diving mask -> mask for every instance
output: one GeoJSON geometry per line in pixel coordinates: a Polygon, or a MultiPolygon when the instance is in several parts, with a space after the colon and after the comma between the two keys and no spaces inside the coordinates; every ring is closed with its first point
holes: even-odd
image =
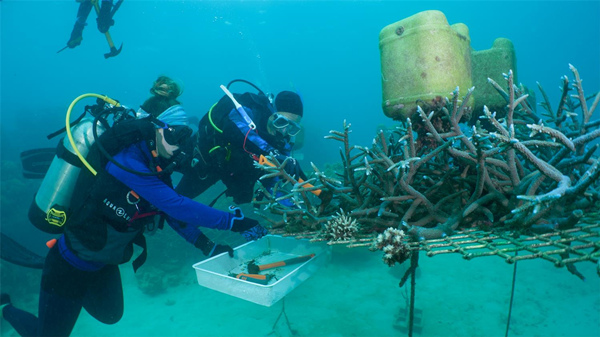
{"type": "Polygon", "coordinates": [[[282,133],[286,133],[292,137],[297,135],[301,130],[301,126],[297,123],[280,114],[275,114],[275,118],[272,122],[272,126],[282,133]]]}
{"type": "Polygon", "coordinates": [[[192,129],[187,126],[180,125],[176,126],[169,126],[167,125],[164,129],[164,139],[168,144],[181,147],[181,146],[193,133],[192,129]]]}

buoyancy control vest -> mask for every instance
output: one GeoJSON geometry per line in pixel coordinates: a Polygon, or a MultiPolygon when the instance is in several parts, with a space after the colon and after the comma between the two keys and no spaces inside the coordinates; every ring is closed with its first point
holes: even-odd
{"type": "MultiPolygon", "coordinates": [[[[254,193],[254,182],[263,174],[258,170],[253,170],[256,154],[263,154],[263,150],[256,148],[238,128],[230,118],[231,114],[238,114],[234,104],[228,96],[224,95],[200,120],[198,130],[193,139],[193,158],[191,163],[192,171],[202,179],[220,180],[227,186],[226,195],[234,198],[236,203],[246,203],[251,201],[254,193]]],[[[267,120],[274,110],[267,96],[261,93],[257,94],[247,92],[242,94],[233,94],[236,101],[247,109],[258,130],[248,132],[247,137],[256,137],[257,133],[262,136],[269,135],[266,131],[267,120]]]]}
{"type": "MultiPolygon", "coordinates": [[[[143,248],[142,259],[134,261],[134,269],[138,268],[145,259],[145,240],[143,234],[145,226],[154,221],[154,216],[161,212],[105,170],[99,170],[97,175],[93,176],[89,171],[82,171],[77,182],[77,187],[72,198],[70,215],[65,227],[65,240],[68,247],[84,260],[99,262],[106,264],[120,264],[129,260],[133,253],[133,242],[143,248]]],[[[93,147],[88,156],[91,163],[97,163],[103,167],[107,162],[99,152],[97,147],[93,147]]],[[[171,185],[170,175],[161,175],[160,177],[166,184],[171,185]]],[[[142,142],[136,145],[141,147],[142,142]]]]}
{"type": "MultiPolygon", "coordinates": [[[[203,117],[199,123],[198,131],[195,138],[195,142],[194,157],[198,160],[209,161],[216,161],[218,167],[222,167],[225,162],[231,160],[232,152],[239,151],[239,144],[231,144],[234,137],[239,135],[234,135],[226,133],[227,123],[231,123],[229,116],[235,106],[231,99],[225,94],[203,117]],[[236,145],[236,149],[231,147],[236,145]]],[[[246,92],[242,94],[233,94],[234,98],[243,106],[249,108],[252,112],[254,122],[259,129],[266,128],[267,120],[274,110],[269,100],[265,95],[246,92]]]]}

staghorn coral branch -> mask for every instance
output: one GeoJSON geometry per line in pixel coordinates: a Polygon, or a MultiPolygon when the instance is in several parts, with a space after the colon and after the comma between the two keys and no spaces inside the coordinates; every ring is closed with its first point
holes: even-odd
{"type": "Polygon", "coordinates": [[[407,179],[408,182],[412,182],[413,179],[415,174],[420,167],[432,159],[438,154],[448,148],[451,144],[451,142],[444,142],[443,144],[439,146],[435,149],[422,158],[415,161],[415,162],[410,168],[410,170],[407,179]]]}
{"type": "Polygon", "coordinates": [[[416,157],[415,143],[413,133],[412,123],[410,119],[411,118],[407,118],[407,129],[406,134],[408,138],[408,140],[407,140],[410,152],[408,154],[409,157],[416,157]]]}
{"type": "Polygon", "coordinates": [[[570,196],[582,194],[586,189],[600,177],[600,173],[599,164],[600,160],[598,157],[594,162],[584,174],[576,185],[568,189],[565,193],[565,195],[570,196]]]}
{"type": "Polygon", "coordinates": [[[523,154],[525,158],[535,166],[542,172],[554,180],[558,182],[563,181],[563,174],[551,165],[547,163],[540,159],[527,148],[516,139],[509,139],[498,134],[492,132],[492,136],[511,146],[523,154]]]}
{"type": "Polygon", "coordinates": [[[504,99],[508,102],[509,100],[509,94],[505,92],[503,88],[496,82],[492,79],[488,77],[488,83],[490,83],[504,99]]]}
{"type": "Polygon", "coordinates": [[[495,200],[504,206],[508,206],[508,201],[502,194],[498,193],[491,193],[485,195],[471,203],[466,207],[464,209],[462,213],[462,218],[466,217],[473,212],[484,205],[495,200]]]}
{"type": "MultiPolygon", "coordinates": [[[[542,94],[543,100],[543,102],[539,104],[546,109],[549,112],[552,119],[555,123],[557,122],[558,118],[558,117],[553,111],[551,106],[550,101],[545,91],[542,86],[539,82],[536,82],[538,88],[542,94]]],[[[557,127],[558,125],[560,128],[560,123],[557,123],[557,127]]]]}
{"type": "MultiPolygon", "coordinates": [[[[456,126],[458,126],[458,124],[462,118],[467,106],[467,104],[475,88],[476,87],[472,87],[467,90],[467,93],[463,99],[461,104],[457,112],[455,114],[453,110],[452,120],[456,121],[456,126]]],[[[458,91],[459,87],[457,87],[456,90],[456,94],[458,94],[458,91]]],[[[459,129],[454,131],[459,132],[459,129]]]]}
{"type": "MultiPolygon", "coordinates": [[[[600,92],[598,92],[595,97],[594,102],[593,101],[591,108],[590,106],[589,112],[590,116],[593,116],[593,114],[600,101],[600,92]]],[[[587,125],[586,126],[587,128],[587,125]]]]}
{"type": "MultiPolygon", "coordinates": [[[[533,121],[537,120],[538,116],[535,114],[530,106],[529,98],[531,97],[527,94],[527,99],[524,99],[520,104],[527,114],[527,116],[533,120],[533,121]]],[[[519,97],[524,96],[523,94],[523,90],[522,83],[520,88],[517,88],[516,84],[515,86],[515,92],[519,97]]],[[[516,125],[516,121],[515,119],[515,123],[516,125]]],[[[535,102],[532,103],[535,104],[535,102]]]]}
{"type": "MultiPolygon", "coordinates": [[[[573,86],[577,89],[578,94],[578,98],[580,102],[581,108],[583,113],[583,117],[582,124],[584,125],[589,122],[591,115],[588,110],[587,103],[585,97],[584,92],[579,74],[577,70],[573,65],[569,64],[569,68],[574,73],[575,79],[573,86]]],[[[586,132],[583,129],[582,132],[586,132]]]]}
{"type": "Polygon", "coordinates": [[[458,196],[459,196],[468,192],[468,190],[464,189],[459,191],[448,195],[444,197],[437,202],[435,206],[435,210],[437,211],[443,208],[447,205],[448,201],[454,199],[458,196]]]}
{"type": "Polygon", "coordinates": [[[427,129],[435,140],[440,143],[443,143],[443,140],[431,122],[431,118],[433,117],[433,111],[427,116],[420,106],[417,106],[417,110],[419,113],[427,129]]]}
{"type": "Polygon", "coordinates": [[[383,153],[384,153],[387,155],[389,155],[389,149],[388,151],[387,141],[382,129],[379,132],[379,138],[381,145],[383,153]]]}
{"type": "Polygon", "coordinates": [[[600,146],[600,144],[596,144],[589,148],[583,156],[576,157],[561,161],[560,163],[556,165],[557,169],[564,169],[572,167],[578,165],[587,163],[588,164],[593,164],[590,160],[590,159],[593,154],[600,146]]]}
{"type": "Polygon", "coordinates": [[[594,131],[580,136],[574,139],[573,142],[575,146],[586,144],[600,137],[600,129],[598,129],[594,131]]]}
{"type": "Polygon", "coordinates": [[[547,134],[554,139],[557,139],[571,151],[575,151],[575,147],[573,141],[569,139],[561,132],[552,128],[544,126],[543,121],[539,121],[538,124],[527,124],[526,126],[533,131],[531,131],[530,137],[532,137],[538,133],[542,133],[547,134]]]}
{"type": "Polygon", "coordinates": [[[510,69],[508,75],[502,74],[507,77],[509,92],[508,103],[507,122],[507,126],[509,129],[509,138],[515,138],[513,120],[513,116],[515,105],[513,73],[510,69]]]}
{"type": "Polygon", "coordinates": [[[470,204],[480,197],[483,192],[485,177],[485,159],[483,153],[480,151],[478,151],[478,156],[477,173],[478,171],[476,185],[472,194],[469,199],[468,204],[470,204]]]}
{"type": "MultiPolygon", "coordinates": [[[[509,108],[507,115],[507,119],[508,133],[510,138],[513,139],[515,138],[515,131],[513,117],[515,108],[518,106],[518,102],[522,97],[515,101],[515,87],[513,81],[514,79],[512,70],[509,70],[508,78],[509,96],[508,104],[509,108]]],[[[509,176],[513,185],[513,186],[517,186],[520,180],[518,174],[516,166],[516,161],[514,149],[510,148],[507,152],[509,170],[510,174],[509,176]]]]}
{"type": "Polygon", "coordinates": [[[521,96],[517,99],[511,104],[512,109],[514,112],[514,109],[518,106],[523,104],[523,100],[524,102],[529,96],[528,94],[524,94],[526,95],[521,96]]]}
{"type": "Polygon", "coordinates": [[[484,105],[484,115],[492,124],[500,134],[507,138],[510,137],[509,133],[506,128],[500,124],[496,118],[495,117],[496,113],[491,113],[488,108],[488,107],[484,105]]]}
{"type": "Polygon", "coordinates": [[[535,195],[535,193],[538,191],[537,190],[541,185],[543,183],[547,176],[546,176],[538,172],[537,173],[537,177],[530,185],[527,189],[526,194],[530,196],[535,195]]]}
{"type": "MultiPolygon", "coordinates": [[[[562,77],[563,84],[561,97],[558,108],[556,113],[557,125],[559,125],[562,121],[562,112],[565,111],[565,107],[567,100],[568,96],[568,92],[572,89],[569,86],[569,81],[566,75],[562,77]]],[[[568,112],[567,114],[567,118],[569,116],[568,112]]]]}
{"type": "Polygon", "coordinates": [[[530,147],[545,147],[558,148],[562,148],[563,144],[553,142],[538,140],[526,140],[528,141],[524,141],[520,142],[525,146],[530,147]]]}
{"type": "Polygon", "coordinates": [[[415,199],[415,197],[411,195],[404,195],[400,196],[396,196],[384,197],[380,199],[381,201],[400,202],[406,201],[415,199]]]}
{"type": "Polygon", "coordinates": [[[464,134],[461,129],[459,125],[460,120],[465,109],[467,105],[467,101],[469,100],[471,95],[474,90],[474,87],[471,87],[468,91],[459,109],[455,108],[458,100],[458,86],[453,93],[453,102],[454,108],[451,116],[451,120],[452,128],[456,136],[459,137],[462,142],[467,148],[470,152],[475,153],[476,149],[475,147],[464,134]]]}

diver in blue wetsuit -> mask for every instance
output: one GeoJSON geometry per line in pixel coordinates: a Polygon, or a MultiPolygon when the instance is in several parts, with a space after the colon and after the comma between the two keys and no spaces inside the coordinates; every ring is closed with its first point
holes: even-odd
{"type": "MultiPolygon", "coordinates": [[[[123,294],[119,265],[130,260],[133,254],[133,244],[143,247],[143,252],[132,262],[135,270],[142,264],[146,256],[144,230],[156,214],[165,214],[169,225],[188,241],[210,256],[223,252],[234,253],[230,247],[212,243],[197,228],[202,227],[238,232],[248,240],[258,239],[268,233],[256,220],[245,217],[238,209],[233,213],[218,211],[181,195],[173,190],[166,164],[180,154],[180,147],[191,134],[183,108],[176,99],[180,92],[178,86],[166,77],[159,77],[151,90],[153,96],[145,102],[139,112],[140,118],[131,122],[118,125],[106,131],[97,142],[104,144],[110,136],[118,133],[121,125],[133,125],[140,130],[151,130],[139,133],[151,137],[143,137],[131,144],[123,144],[121,149],[112,157],[119,165],[100,156],[91,154],[86,157],[94,167],[104,167],[95,176],[87,170],[82,170],[77,181],[76,191],[72,198],[71,209],[63,234],[47,255],[42,275],[38,316],[16,308],[7,294],[1,295],[2,315],[21,336],[69,336],[83,308],[102,323],[113,324],[119,321],[123,314],[123,294]]],[[[98,148],[92,147],[90,153],[98,148]]]]}

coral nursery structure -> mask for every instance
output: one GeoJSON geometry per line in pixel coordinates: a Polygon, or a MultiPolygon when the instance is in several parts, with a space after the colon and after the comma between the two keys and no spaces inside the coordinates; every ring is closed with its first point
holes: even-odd
{"type": "Polygon", "coordinates": [[[288,191],[285,196],[262,201],[259,206],[280,217],[262,213],[275,230],[351,243],[376,240],[375,235],[391,228],[403,230],[411,241],[417,241],[443,238],[463,229],[474,229],[486,231],[509,231],[517,235],[539,234],[571,229],[579,223],[583,215],[598,211],[600,195],[598,189],[599,168],[596,139],[600,137],[599,121],[590,120],[600,100],[600,93],[586,98],[577,68],[570,65],[574,80],[562,77],[562,97],[554,110],[541,86],[543,115],[535,112],[535,105],[523,87],[514,84],[512,71],[505,75],[506,87],[488,80],[505,99],[507,104],[504,111],[490,111],[485,106],[483,113],[475,118],[467,103],[471,98],[473,87],[461,93],[457,87],[449,98],[438,97],[430,102],[421,102],[412,116],[393,131],[379,131],[370,148],[350,145],[351,124],[344,122],[343,131],[331,131],[326,138],[341,142],[341,166],[336,170],[320,170],[313,164],[314,174],[308,182],[299,182],[281,169],[286,163],[277,163],[276,167],[260,166],[267,171],[264,177],[282,177],[276,188],[288,191]],[[331,226],[342,217],[357,222],[356,233],[347,229],[341,237],[331,233],[331,226]],[[295,206],[290,208],[278,204],[283,199],[290,199],[295,206]],[[320,191],[318,199],[312,192],[320,191]]]}

